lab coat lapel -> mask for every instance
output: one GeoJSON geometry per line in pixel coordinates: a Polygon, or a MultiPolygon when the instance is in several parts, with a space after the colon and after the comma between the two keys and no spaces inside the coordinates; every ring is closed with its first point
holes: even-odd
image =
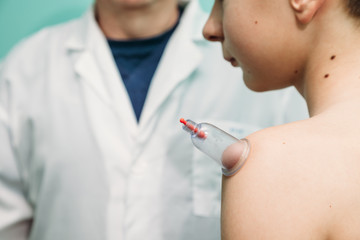
{"type": "Polygon", "coordinates": [[[200,63],[202,56],[192,39],[187,36],[189,34],[182,32],[188,28],[184,27],[173,34],[173,36],[164,51],[163,56],[160,62],[149,89],[148,95],[144,107],[140,121],[140,126],[147,123],[150,119],[166,100],[171,93],[180,83],[188,78],[195,70],[200,63]]]}
{"type": "MultiPolygon", "coordinates": [[[[82,20],[86,26],[79,27],[87,29],[85,33],[78,32],[68,43],[71,52],[70,55],[74,60],[74,70],[78,77],[83,90],[83,95],[93,133],[104,158],[109,177],[113,178],[118,177],[126,176],[128,171],[131,166],[131,158],[129,149],[133,146],[133,136],[136,131],[136,121],[132,120],[131,116],[133,115],[132,108],[129,112],[129,100],[127,99],[126,90],[122,87],[122,83],[119,75],[116,71],[116,67],[106,41],[92,16],[92,11],[82,20]]],[[[112,193],[116,195],[121,193],[112,193]]]]}
{"type": "Polygon", "coordinates": [[[89,86],[104,103],[109,106],[111,105],[111,102],[108,91],[107,91],[103,82],[103,77],[99,71],[99,68],[93,56],[87,51],[83,51],[75,64],[75,71],[79,76],[82,81],[89,86]]]}
{"type": "Polygon", "coordinates": [[[79,65],[82,70],[84,95],[85,104],[87,108],[92,131],[95,139],[102,154],[102,161],[105,167],[108,185],[109,197],[109,201],[107,205],[108,217],[106,220],[107,224],[107,234],[109,239],[114,239],[124,235],[123,228],[118,227],[124,225],[125,205],[124,205],[127,188],[127,180],[128,176],[131,171],[137,149],[136,142],[134,137],[137,133],[137,123],[125,88],[118,72],[110,50],[105,38],[95,21],[93,15],[88,21],[90,26],[86,41],[88,41],[87,47],[89,54],[83,53],[84,57],[79,59],[79,65]],[[95,73],[102,78],[96,78],[88,73],[84,73],[84,70],[91,67],[95,68],[87,70],[95,73]],[[97,64],[88,66],[84,63],[95,63],[97,64]],[[97,84],[92,82],[96,80],[97,84]],[[86,86],[95,86],[91,88],[86,86]]]}
{"type": "Polygon", "coordinates": [[[75,71],[83,82],[90,87],[103,102],[115,112],[120,122],[126,123],[125,129],[135,135],[137,131],[137,123],[128,94],[122,80],[117,68],[110,49],[106,40],[96,22],[93,16],[93,12],[89,11],[84,21],[86,32],[80,33],[73,39],[69,42],[74,46],[78,46],[80,54],[75,63],[75,71]]]}
{"type": "Polygon", "coordinates": [[[89,51],[92,47],[93,43],[92,44],[94,32],[92,24],[93,13],[91,8],[81,20],[78,24],[78,28],[69,38],[65,44],[70,58],[72,59],[74,67],[74,72],[82,82],[92,89],[96,94],[104,103],[108,105],[111,103],[110,99],[109,94],[105,86],[103,77],[100,71],[98,64],[94,55],[94,51],[89,51]]]}
{"type": "Polygon", "coordinates": [[[97,39],[96,43],[93,44],[94,52],[98,61],[98,65],[102,74],[105,84],[111,99],[111,104],[119,119],[119,123],[123,124],[124,131],[128,132],[132,135],[136,135],[138,130],[137,121],[132,106],[131,101],[128,95],[127,91],[115,62],[109,46],[106,39],[95,22],[93,31],[94,35],[94,39],[97,39]]]}

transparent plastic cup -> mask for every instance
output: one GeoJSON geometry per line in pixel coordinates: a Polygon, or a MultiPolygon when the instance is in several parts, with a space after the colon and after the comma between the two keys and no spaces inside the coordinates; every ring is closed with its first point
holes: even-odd
{"type": "Polygon", "coordinates": [[[220,165],[222,169],[222,173],[226,176],[230,176],[234,174],[242,167],[246,160],[248,156],[250,149],[250,145],[248,139],[238,139],[224,131],[213,125],[209,123],[200,123],[198,124],[191,120],[187,120],[181,119],[180,122],[184,124],[183,129],[190,133],[192,142],[194,146],[207,155],[213,159],[220,165]]]}

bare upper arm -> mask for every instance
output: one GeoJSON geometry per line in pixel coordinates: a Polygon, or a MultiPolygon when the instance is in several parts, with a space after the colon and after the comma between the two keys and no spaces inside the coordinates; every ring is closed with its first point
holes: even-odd
{"type": "Polygon", "coordinates": [[[241,170],[235,175],[231,177],[224,177],[222,195],[222,239],[226,240],[239,239],[274,239],[278,240],[285,239],[322,239],[321,235],[326,237],[328,226],[329,204],[331,204],[331,197],[321,193],[324,189],[326,184],[321,177],[322,162],[309,164],[314,154],[298,147],[305,145],[300,142],[302,132],[290,125],[290,126],[272,128],[261,131],[250,136],[251,150],[248,160],[241,170]]]}

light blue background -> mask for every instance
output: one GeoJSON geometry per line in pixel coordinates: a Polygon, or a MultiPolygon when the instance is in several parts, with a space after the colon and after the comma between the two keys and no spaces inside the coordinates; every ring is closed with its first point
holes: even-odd
{"type": "MultiPolygon", "coordinates": [[[[56,24],[79,16],[92,4],[93,0],[0,0],[0,59],[4,57],[15,44],[25,37],[37,31],[45,26],[56,24]]],[[[214,0],[199,0],[202,7],[206,12],[210,12],[214,0]]]]}
{"type": "Polygon", "coordinates": [[[0,59],[5,56],[10,49],[23,38],[46,26],[51,25],[71,19],[81,15],[92,3],[93,0],[0,0],[0,59]]]}
{"type": "Polygon", "coordinates": [[[200,4],[204,11],[210,13],[210,12],[215,0],[199,0],[200,2],[200,4]]]}

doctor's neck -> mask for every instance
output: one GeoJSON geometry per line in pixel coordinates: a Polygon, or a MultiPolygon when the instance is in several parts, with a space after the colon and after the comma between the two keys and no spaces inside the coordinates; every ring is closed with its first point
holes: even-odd
{"type": "Polygon", "coordinates": [[[96,19],[105,36],[108,38],[115,40],[130,40],[148,38],[154,37],[163,33],[172,28],[177,22],[179,15],[178,4],[177,0],[160,1],[156,0],[146,1],[146,3],[114,3],[114,1],[97,0],[94,7],[96,19]]]}

